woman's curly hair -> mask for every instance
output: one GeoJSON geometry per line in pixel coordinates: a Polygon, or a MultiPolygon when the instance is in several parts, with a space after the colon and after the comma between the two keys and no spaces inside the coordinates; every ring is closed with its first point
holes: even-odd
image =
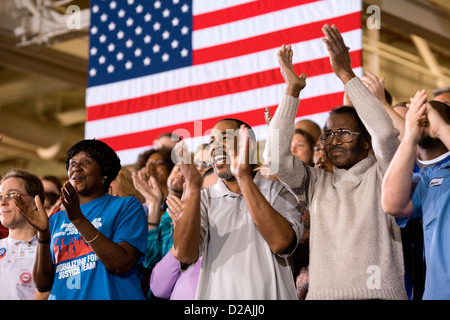
{"type": "Polygon", "coordinates": [[[74,145],[67,151],[65,159],[66,165],[66,170],[68,170],[69,166],[70,159],[74,156],[80,152],[84,151],[89,157],[95,159],[100,166],[102,170],[102,175],[106,177],[102,185],[103,190],[107,193],[109,189],[110,184],[117,176],[121,168],[121,163],[119,158],[116,152],[110,147],[105,143],[99,140],[93,139],[92,140],[88,139],[89,140],[83,140],[79,142],[74,145]]]}

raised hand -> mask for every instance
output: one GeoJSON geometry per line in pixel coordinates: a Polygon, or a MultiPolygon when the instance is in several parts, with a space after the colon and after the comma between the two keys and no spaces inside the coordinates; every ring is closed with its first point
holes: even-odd
{"type": "Polygon", "coordinates": [[[178,162],[182,163],[181,164],[181,168],[185,181],[186,188],[194,187],[202,189],[201,188],[203,180],[201,175],[195,166],[192,162],[190,157],[187,151],[186,152],[186,147],[183,140],[176,144],[172,152],[173,152],[178,162]]]}
{"type": "Polygon", "coordinates": [[[408,111],[405,118],[405,134],[404,139],[412,139],[414,143],[417,143],[420,139],[424,132],[427,121],[426,118],[426,110],[427,106],[426,102],[427,98],[426,90],[420,90],[416,92],[414,97],[410,99],[411,103],[408,111]]]}
{"type": "Polygon", "coordinates": [[[383,77],[380,79],[374,74],[368,71],[366,71],[366,76],[361,77],[362,82],[364,83],[369,90],[380,102],[385,103],[386,101],[386,97],[384,88],[385,78],[383,77]]]}
{"type": "Polygon", "coordinates": [[[80,206],[79,197],[77,191],[73,185],[68,181],[63,185],[62,191],[62,195],[61,197],[62,203],[65,208],[68,219],[72,221],[79,218],[84,217],[81,211],[80,206]]]}
{"type": "Polygon", "coordinates": [[[168,196],[166,203],[168,206],[168,213],[172,220],[175,227],[182,213],[181,211],[182,209],[182,205],[183,203],[181,199],[175,196],[168,196]]]}
{"type": "Polygon", "coordinates": [[[29,207],[27,203],[24,201],[20,195],[14,195],[14,202],[17,207],[20,214],[36,229],[40,232],[48,232],[49,226],[49,219],[40,199],[38,195],[35,196],[35,202],[38,210],[36,211],[29,207]]]}
{"type": "Polygon", "coordinates": [[[241,124],[239,131],[239,139],[237,156],[235,156],[230,167],[231,172],[237,180],[246,176],[251,176],[252,167],[249,160],[249,139],[248,128],[241,124]]]}
{"type": "Polygon", "coordinates": [[[270,122],[272,118],[270,114],[270,110],[269,107],[266,107],[264,113],[265,121],[268,126],[270,125],[270,122]]]}
{"type": "Polygon", "coordinates": [[[449,125],[449,124],[445,118],[446,113],[448,106],[443,103],[441,103],[434,101],[433,103],[427,102],[426,105],[426,110],[425,110],[429,127],[429,131],[428,132],[431,137],[440,139],[443,141],[444,136],[442,135],[441,130],[449,125]]]}
{"type": "Polygon", "coordinates": [[[286,46],[283,44],[277,55],[280,66],[281,73],[287,85],[286,94],[290,95],[294,97],[299,97],[300,92],[306,85],[306,79],[307,75],[303,73],[298,77],[295,72],[292,61],[293,51],[291,45],[286,46]]]}
{"type": "Polygon", "coordinates": [[[134,187],[143,195],[146,200],[152,204],[156,204],[159,206],[161,203],[163,196],[162,190],[159,184],[156,179],[151,175],[147,181],[144,171],[140,171],[138,172],[132,172],[132,176],[134,187]]]}
{"type": "Polygon", "coordinates": [[[323,37],[322,40],[326,45],[330,58],[330,63],[332,68],[335,73],[341,80],[344,84],[350,80],[355,77],[355,75],[351,67],[351,61],[349,51],[350,48],[346,46],[342,37],[339,31],[335,25],[330,26],[326,23],[322,29],[326,37],[323,37]]]}

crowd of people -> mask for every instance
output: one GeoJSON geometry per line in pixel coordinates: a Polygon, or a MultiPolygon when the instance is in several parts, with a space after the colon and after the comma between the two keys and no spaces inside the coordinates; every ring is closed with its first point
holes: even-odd
{"type": "Polygon", "coordinates": [[[240,119],[225,118],[215,124],[208,144],[199,145],[194,154],[188,153],[184,141],[169,133],[154,142],[155,146],[139,155],[133,170],[123,167],[115,151],[101,140],[82,140],[66,152],[67,182],[51,176],[38,177],[32,173],[13,169],[2,176],[0,188],[0,222],[3,227],[0,237],[0,299],[42,300],[191,299],[229,300],[378,299],[450,299],[450,87],[435,90],[433,100],[429,100],[424,89],[412,94],[410,101],[392,106],[392,99],[384,86],[384,80],[369,72],[358,78],[351,68],[348,50],[336,26],[325,25],[323,42],[329,52],[331,67],[346,89],[342,106],[332,109],[323,129],[311,120],[295,121],[297,109],[301,108],[300,93],[307,84],[307,74],[296,74],[292,64],[293,50],[284,44],[278,52],[278,60],[286,88],[274,115],[264,114],[268,128],[263,164],[256,163],[257,141],[252,128],[240,119]],[[418,255],[425,277],[417,278],[413,273],[411,260],[418,255]],[[419,225],[421,238],[413,240],[407,230],[412,223],[419,225]]]}

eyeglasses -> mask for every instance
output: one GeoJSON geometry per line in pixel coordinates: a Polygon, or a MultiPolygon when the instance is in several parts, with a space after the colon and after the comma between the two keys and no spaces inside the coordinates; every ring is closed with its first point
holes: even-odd
{"type": "Polygon", "coordinates": [[[29,196],[29,195],[17,193],[7,193],[9,194],[1,195],[0,196],[0,201],[4,200],[2,199],[4,198],[9,201],[13,199],[15,195],[16,196],[20,195],[23,196],[29,196]]]}
{"type": "Polygon", "coordinates": [[[335,135],[336,135],[337,139],[342,142],[345,143],[349,143],[353,141],[360,133],[358,132],[353,132],[349,130],[345,129],[341,129],[331,132],[326,132],[322,134],[319,138],[325,146],[326,145],[330,144],[333,140],[335,135]]]}
{"type": "Polygon", "coordinates": [[[199,163],[194,163],[194,165],[198,167],[202,167],[207,168],[212,167],[212,164],[211,163],[201,162],[199,163]]]}

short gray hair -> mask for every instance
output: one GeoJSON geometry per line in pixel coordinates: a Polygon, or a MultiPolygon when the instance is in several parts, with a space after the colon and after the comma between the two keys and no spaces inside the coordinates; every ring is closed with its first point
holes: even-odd
{"type": "Polygon", "coordinates": [[[444,93],[450,92],[450,86],[446,86],[446,87],[439,88],[434,90],[433,92],[433,96],[436,97],[441,94],[444,93]]]}

